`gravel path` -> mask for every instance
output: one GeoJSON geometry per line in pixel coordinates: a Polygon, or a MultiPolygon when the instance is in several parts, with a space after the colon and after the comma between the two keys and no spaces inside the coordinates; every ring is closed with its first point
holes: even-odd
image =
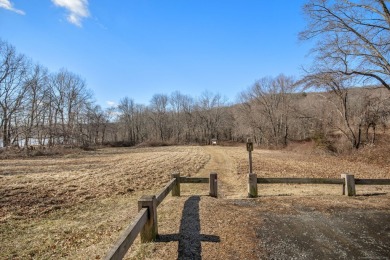
{"type": "Polygon", "coordinates": [[[260,227],[256,228],[256,235],[259,241],[258,250],[266,252],[267,258],[272,259],[387,259],[390,255],[390,213],[387,211],[372,211],[348,209],[346,210],[341,210],[334,214],[330,215],[314,211],[302,211],[296,214],[286,215],[271,213],[266,213],[261,216],[265,223],[260,227]]]}

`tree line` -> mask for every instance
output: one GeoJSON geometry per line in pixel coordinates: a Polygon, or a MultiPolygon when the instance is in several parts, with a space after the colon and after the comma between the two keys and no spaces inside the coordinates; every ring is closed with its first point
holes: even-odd
{"type": "Polygon", "coordinates": [[[244,141],[251,136],[257,144],[272,147],[286,146],[290,141],[313,140],[331,150],[357,149],[366,144],[374,144],[386,133],[390,115],[390,90],[389,86],[390,72],[390,15],[388,2],[380,0],[353,1],[337,0],[311,0],[303,8],[307,21],[306,29],[299,35],[302,40],[318,39],[313,51],[314,63],[299,80],[282,74],[276,77],[263,77],[246,90],[242,91],[237,102],[231,104],[221,95],[206,91],[195,98],[177,91],[170,94],[155,94],[148,105],[138,104],[130,97],[123,97],[117,106],[104,109],[94,102],[92,92],[87,88],[85,80],[78,75],[65,69],[51,73],[44,66],[34,63],[25,56],[18,53],[11,44],[0,40],[0,119],[2,146],[16,145],[26,147],[33,145],[50,146],[60,145],[83,146],[107,144],[133,146],[141,143],[200,144],[209,144],[212,138],[227,141],[244,141]]]}
{"type": "Polygon", "coordinates": [[[6,42],[1,40],[0,45],[0,111],[2,146],[6,147],[11,145],[28,146],[33,139],[36,144],[52,146],[59,143],[68,144],[75,143],[79,144],[85,141],[84,131],[85,125],[90,119],[90,114],[94,106],[91,100],[91,92],[87,89],[85,81],[79,76],[64,69],[56,73],[49,73],[48,69],[39,64],[34,64],[25,56],[16,52],[15,47],[6,42]]]}
{"type": "Polygon", "coordinates": [[[27,147],[32,145],[51,146],[58,145],[87,146],[93,144],[105,144],[110,143],[128,145],[133,145],[145,142],[188,143],[208,143],[211,138],[219,138],[228,140],[232,138],[230,124],[232,120],[227,101],[219,94],[214,94],[206,91],[196,100],[190,96],[175,92],[170,95],[162,94],[157,94],[152,97],[149,105],[136,104],[130,97],[124,97],[116,107],[104,109],[93,101],[92,92],[87,88],[85,80],[78,75],[65,69],[53,73],[43,66],[34,63],[25,56],[16,52],[15,47],[4,41],[0,41],[0,121],[2,146],[16,146],[27,147]]]}

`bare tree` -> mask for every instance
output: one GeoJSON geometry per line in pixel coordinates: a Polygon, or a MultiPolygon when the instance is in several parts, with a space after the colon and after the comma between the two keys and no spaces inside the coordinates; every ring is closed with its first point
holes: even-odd
{"type": "Polygon", "coordinates": [[[169,103],[170,103],[172,109],[171,114],[172,115],[173,133],[175,140],[178,144],[180,142],[182,133],[184,129],[183,124],[184,123],[182,119],[184,115],[182,107],[182,101],[184,97],[179,91],[177,91],[172,93],[169,99],[169,103]]]}
{"type": "Polygon", "coordinates": [[[250,127],[257,143],[264,143],[268,145],[286,145],[287,143],[289,132],[289,119],[292,115],[291,100],[294,88],[294,82],[292,78],[280,74],[277,78],[265,77],[259,80],[247,91],[241,92],[241,100],[242,102],[240,110],[244,113],[240,113],[246,120],[247,125],[250,127]]]}
{"type": "Polygon", "coordinates": [[[166,141],[170,138],[171,134],[170,127],[170,123],[168,117],[168,109],[169,99],[167,95],[161,94],[155,94],[152,98],[150,103],[151,114],[150,118],[153,122],[154,129],[155,133],[155,136],[157,140],[166,141]]]}
{"type": "Polygon", "coordinates": [[[136,106],[134,100],[127,97],[124,97],[120,102],[118,106],[118,108],[120,115],[120,121],[123,122],[125,134],[126,136],[126,140],[130,145],[134,145],[136,142],[137,130],[136,126],[135,121],[136,106]]]}
{"type": "Polygon", "coordinates": [[[386,93],[383,92],[386,91],[382,88],[367,88],[361,93],[362,99],[361,97],[362,115],[362,124],[364,128],[365,136],[365,142],[369,144],[376,144],[376,139],[377,128],[381,126],[384,130],[387,126],[387,123],[390,116],[390,96],[386,93]]]}
{"type": "Polygon", "coordinates": [[[389,2],[385,0],[358,0],[354,1],[348,0],[311,0],[302,7],[307,18],[308,24],[306,30],[300,34],[300,38],[304,40],[315,38],[319,41],[313,51],[316,55],[314,67],[314,73],[322,72],[356,76],[360,77],[369,82],[378,82],[390,91],[390,19],[389,2]]]}
{"type": "Polygon", "coordinates": [[[22,106],[23,99],[25,95],[26,89],[24,84],[27,76],[28,68],[27,59],[22,55],[17,54],[14,47],[7,43],[0,40],[0,97],[1,121],[3,145],[5,147],[11,145],[12,131],[12,125],[14,118],[14,116],[22,106]]]}
{"type": "Polygon", "coordinates": [[[306,76],[301,82],[305,82],[307,87],[314,87],[321,92],[313,93],[317,98],[317,102],[311,106],[308,113],[321,122],[323,129],[316,132],[322,132],[326,138],[330,137],[338,141],[341,139],[336,137],[339,131],[349,142],[351,147],[357,149],[363,144],[368,143],[374,143],[376,135],[376,126],[381,125],[386,126],[388,115],[389,96],[384,87],[372,87],[374,86],[356,88],[356,78],[351,76],[341,74],[327,73],[323,73],[325,72],[306,76]],[[371,128],[372,130],[372,137],[370,141],[369,134],[371,128]]]}
{"type": "MultiPolygon", "coordinates": [[[[43,116],[45,113],[45,109],[44,103],[49,90],[48,87],[48,70],[44,67],[40,65],[35,65],[31,74],[31,75],[26,82],[26,94],[24,110],[25,110],[24,123],[24,134],[25,142],[24,146],[27,147],[31,138],[37,139],[40,135],[41,126],[44,126],[43,116]]],[[[40,142],[41,146],[44,143],[40,142]]]]}
{"type": "Polygon", "coordinates": [[[204,91],[198,100],[196,106],[196,114],[199,119],[198,126],[200,130],[198,134],[198,138],[203,142],[210,144],[212,138],[219,138],[222,132],[225,125],[227,114],[227,108],[226,110],[227,103],[226,99],[219,94],[214,94],[208,91],[204,91]]]}
{"type": "Polygon", "coordinates": [[[120,124],[118,116],[117,107],[111,106],[113,107],[106,108],[104,112],[105,116],[107,120],[107,124],[105,132],[105,138],[102,138],[102,142],[104,145],[105,141],[110,142],[118,142],[118,140],[119,124],[120,124]]]}
{"type": "Polygon", "coordinates": [[[307,86],[315,86],[320,89],[324,89],[332,94],[331,96],[323,95],[320,94],[324,101],[329,102],[330,106],[326,109],[336,111],[336,113],[332,113],[329,118],[330,124],[333,128],[336,128],[346,136],[351,143],[352,147],[357,149],[361,146],[362,123],[362,119],[358,120],[353,116],[359,114],[359,110],[356,106],[354,110],[351,106],[350,91],[351,85],[353,85],[353,78],[347,76],[343,76],[339,74],[327,73],[321,73],[314,75],[310,75],[305,78],[307,86]],[[335,119],[341,118],[341,122],[335,119]],[[333,97],[336,97],[335,101],[333,97]]]}
{"type": "Polygon", "coordinates": [[[85,129],[87,140],[84,141],[84,145],[95,144],[104,144],[106,131],[109,121],[107,113],[105,113],[99,105],[91,104],[87,106],[87,112],[85,126],[83,126],[85,129]]]}
{"type": "Polygon", "coordinates": [[[53,75],[51,89],[51,101],[54,106],[54,124],[53,126],[55,130],[58,143],[71,144],[75,144],[80,136],[76,135],[81,133],[78,127],[78,120],[89,101],[91,97],[91,93],[86,89],[85,81],[75,74],[64,69],[53,75]]]}
{"type": "Polygon", "coordinates": [[[173,132],[175,139],[176,143],[185,142],[190,142],[193,135],[193,131],[194,129],[192,125],[193,117],[193,103],[194,103],[193,99],[189,96],[181,94],[179,91],[176,91],[171,94],[169,101],[171,106],[172,123],[173,127],[173,132]]]}

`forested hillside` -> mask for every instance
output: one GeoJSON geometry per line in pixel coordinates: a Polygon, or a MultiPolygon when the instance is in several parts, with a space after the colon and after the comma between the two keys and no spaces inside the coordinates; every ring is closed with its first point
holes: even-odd
{"type": "Polygon", "coordinates": [[[22,54],[17,53],[11,44],[1,41],[0,46],[1,73],[0,78],[1,134],[2,146],[48,146],[61,145],[84,146],[108,144],[131,146],[146,142],[150,144],[209,144],[212,137],[224,141],[244,141],[251,136],[257,144],[267,147],[282,147],[293,141],[312,139],[331,150],[338,151],[360,147],[366,144],[375,144],[388,129],[390,113],[390,92],[383,87],[374,86],[355,88],[342,80],[318,78],[298,81],[282,74],[276,78],[266,77],[259,80],[246,90],[239,93],[239,99],[234,103],[230,103],[221,95],[205,91],[195,98],[176,91],[170,94],[155,94],[148,105],[138,104],[131,97],[123,97],[117,106],[104,109],[93,101],[93,94],[82,77],[65,69],[58,72],[49,72],[44,66],[34,63],[22,54]]]}

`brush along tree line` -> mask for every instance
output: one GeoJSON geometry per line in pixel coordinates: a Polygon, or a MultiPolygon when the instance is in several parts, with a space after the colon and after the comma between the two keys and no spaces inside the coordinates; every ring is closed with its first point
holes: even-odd
{"type": "Polygon", "coordinates": [[[306,29],[299,35],[302,40],[318,40],[311,53],[314,58],[313,66],[306,70],[306,75],[299,80],[283,75],[262,78],[240,94],[237,104],[230,104],[219,94],[205,92],[196,98],[177,92],[154,95],[148,105],[137,104],[130,97],[124,97],[116,107],[104,109],[92,101],[92,94],[81,77],[65,69],[53,73],[40,65],[34,64],[25,56],[16,52],[12,45],[0,40],[0,117],[2,147],[16,145],[26,147],[32,144],[51,146],[60,144],[82,146],[94,144],[111,144],[134,145],[145,142],[152,144],[171,143],[196,143],[209,144],[212,138],[230,141],[243,141],[250,135],[257,144],[269,146],[286,146],[289,141],[311,139],[331,150],[356,149],[367,143],[375,144],[388,125],[390,113],[390,63],[390,15],[388,2],[377,0],[354,1],[340,0],[333,1],[313,0],[302,6],[307,22],[306,29]]]}

